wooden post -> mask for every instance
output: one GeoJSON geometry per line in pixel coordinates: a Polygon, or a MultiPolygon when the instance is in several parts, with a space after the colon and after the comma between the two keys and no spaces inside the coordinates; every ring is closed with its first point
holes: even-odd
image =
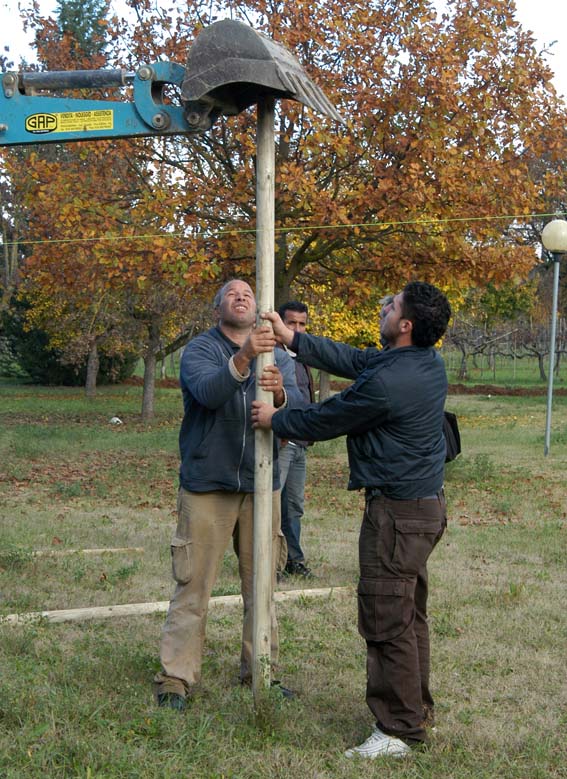
{"type": "Polygon", "coordinates": [[[318,401],[321,402],[327,399],[330,395],[330,375],[327,371],[320,370],[319,375],[319,396],[318,401]]]}
{"type": "MultiPolygon", "coordinates": [[[[272,511],[273,435],[271,431],[256,430],[255,437],[254,549],[254,572],[253,577],[254,601],[253,670],[253,694],[256,707],[270,684],[272,573],[272,511]]],[[[256,214],[257,224],[256,247],[256,296],[259,313],[274,309],[274,226],[275,216],[274,193],[275,161],[275,138],[274,131],[275,101],[273,97],[265,97],[258,102],[257,125],[256,214]]],[[[273,353],[259,355],[256,360],[256,375],[260,376],[265,366],[274,363],[273,353]]],[[[272,402],[273,395],[261,389],[256,383],[256,399],[272,402]]]]}

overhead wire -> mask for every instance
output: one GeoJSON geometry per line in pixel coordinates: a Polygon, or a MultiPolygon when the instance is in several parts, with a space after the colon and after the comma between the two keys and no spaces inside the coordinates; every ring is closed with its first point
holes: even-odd
{"type": "MultiPolygon", "coordinates": [[[[433,218],[355,223],[307,224],[294,226],[276,227],[274,232],[278,234],[294,232],[357,229],[387,229],[392,227],[433,225],[438,226],[460,223],[501,220],[523,220],[539,218],[557,217],[557,212],[552,213],[540,213],[476,216],[450,217],[442,219],[433,218]]],[[[187,233],[171,232],[137,235],[128,235],[122,234],[67,238],[35,239],[19,239],[11,241],[0,241],[0,245],[9,246],[17,245],[24,246],[54,244],[65,244],[107,242],[119,241],[124,242],[160,239],[185,239],[189,237],[187,233]]],[[[196,239],[248,234],[253,234],[257,232],[256,227],[206,231],[193,235],[196,239]]]]}

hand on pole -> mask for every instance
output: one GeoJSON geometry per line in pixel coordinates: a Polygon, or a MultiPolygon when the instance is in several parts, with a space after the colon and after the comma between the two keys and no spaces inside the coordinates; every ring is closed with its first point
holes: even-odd
{"type": "Polygon", "coordinates": [[[281,373],[277,367],[273,365],[267,365],[264,369],[259,379],[259,383],[263,390],[273,393],[274,406],[279,407],[285,402],[285,395],[283,385],[283,378],[281,373]]]}
{"type": "Polygon", "coordinates": [[[247,340],[242,348],[246,350],[251,355],[252,359],[263,353],[269,353],[275,348],[276,340],[272,327],[266,324],[255,327],[251,330],[247,340]]]}
{"type": "Polygon", "coordinates": [[[261,318],[269,321],[272,323],[273,331],[278,342],[290,347],[293,340],[295,332],[286,326],[277,312],[273,311],[270,311],[259,314],[261,318]]]}
{"type": "Polygon", "coordinates": [[[262,325],[252,329],[246,340],[239,350],[234,356],[234,362],[235,366],[240,373],[244,375],[252,362],[259,354],[272,352],[276,345],[276,340],[272,329],[270,325],[262,325]]]}
{"type": "Polygon", "coordinates": [[[271,430],[271,419],[276,412],[276,408],[262,401],[252,401],[252,425],[254,429],[260,429],[271,430]]]}

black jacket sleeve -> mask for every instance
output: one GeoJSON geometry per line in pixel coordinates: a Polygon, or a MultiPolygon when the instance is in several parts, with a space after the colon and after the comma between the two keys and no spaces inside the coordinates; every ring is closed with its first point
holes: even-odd
{"type": "Polygon", "coordinates": [[[384,387],[378,376],[373,371],[371,375],[364,374],[351,386],[320,404],[312,404],[302,409],[285,409],[276,413],[272,418],[272,428],[277,437],[290,439],[325,440],[348,434],[358,435],[378,426],[388,418],[391,405],[384,387]]]}
{"type": "Polygon", "coordinates": [[[297,354],[297,358],[301,362],[344,378],[355,379],[368,367],[370,361],[380,352],[374,348],[362,350],[327,338],[314,336],[304,333],[296,333],[291,348],[297,354]]]}

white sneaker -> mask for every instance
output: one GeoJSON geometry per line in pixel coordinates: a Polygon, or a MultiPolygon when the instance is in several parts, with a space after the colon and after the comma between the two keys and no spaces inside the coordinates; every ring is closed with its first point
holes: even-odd
{"type": "Polygon", "coordinates": [[[357,756],[364,758],[371,759],[382,756],[388,756],[400,758],[408,755],[411,751],[410,747],[400,739],[385,734],[376,727],[369,738],[359,746],[346,750],[344,754],[348,759],[357,756]]]}

